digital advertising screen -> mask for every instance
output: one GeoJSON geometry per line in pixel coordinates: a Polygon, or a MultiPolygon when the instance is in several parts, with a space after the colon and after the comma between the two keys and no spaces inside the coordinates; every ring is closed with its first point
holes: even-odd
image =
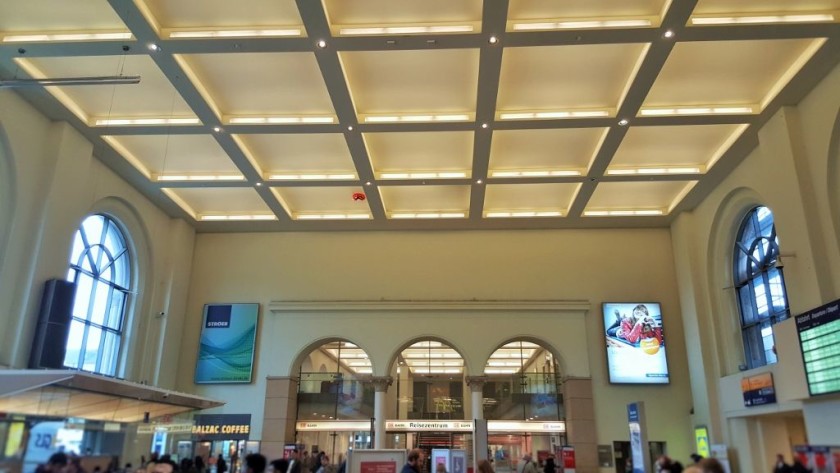
{"type": "Polygon", "coordinates": [[[199,352],[194,381],[199,384],[220,383],[251,383],[252,376],[259,308],[259,304],[205,304],[202,323],[199,352]]]}
{"type": "Polygon", "coordinates": [[[666,354],[666,349],[660,304],[652,302],[635,302],[631,303],[603,303],[603,310],[608,368],[610,383],[621,384],[666,384],[670,383],[666,354]]]}
{"type": "Polygon", "coordinates": [[[795,318],[802,353],[808,388],[811,395],[820,395],[840,392],[840,299],[802,314],[795,318]]]}

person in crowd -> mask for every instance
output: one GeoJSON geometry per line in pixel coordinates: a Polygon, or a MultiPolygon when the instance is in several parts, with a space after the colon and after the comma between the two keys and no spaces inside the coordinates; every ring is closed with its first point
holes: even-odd
{"type": "Polygon", "coordinates": [[[773,473],[791,473],[793,468],[789,465],[784,461],[784,455],[780,454],[777,454],[774,468],[773,473]]]}
{"type": "Polygon", "coordinates": [[[493,468],[491,464],[488,460],[480,460],[477,466],[478,473],[495,473],[493,468]]]}
{"type": "Polygon", "coordinates": [[[245,459],[246,473],[264,473],[266,469],[267,463],[267,459],[262,455],[257,453],[253,453],[246,456],[245,459]]]}
{"type": "Polygon", "coordinates": [[[808,468],[803,464],[799,458],[794,458],[793,463],[791,467],[791,473],[812,473],[812,469],[808,468]]]}
{"type": "Polygon", "coordinates": [[[206,467],[202,456],[198,455],[196,456],[195,456],[193,464],[194,464],[194,468],[196,469],[197,473],[205,473],[206,467]]]}
{"type": "Polygon", "coordinates": [[[301,473],[302,469],[300,457],[300,453],[297,449],[293,449],[290,454],[289,462],[286,473],[301,473]]]}
{"type": "Polygon", "coordinates": [[[154,463],[154,466],[150,473],[175,473],[179,471],[177,465],[170,459],[169,455],[164,455],[154,463]]]}
{"type": "Polygon", "coordinates": [[[267,473],[287,473],[289,463],[287,459],[275,459],[270,462],[267,467],[267,473]]]}
{"type": "Polygon", "coordinates": [[[689,466],[683,470],[683,473],[703,473],[699,466],[695,464],[689,466]]]}
{"type": "Polygon", "coordinates": [[[446,465],[443,463],[439,463],[436,465],[435,472],[436,473],[447,473],[446,465]]]}
{"type": "Polygon", "coordinates": [[[422,463],[422,458],[423,454],[422,450],[418,449],[412,449],[408,454],[407,459],[407,463],[402,467],[401,473],[420,473],[420,466],[422,463]]]}
{"type": "Polygon", "coordinates": [[[656,461],[654,466],[657,473],[672,473],[672,462],[670,458],[665,455],[661,455],[656,461]]]}
{"type": "Polygon", "coordinates": [[[690,456],[691,460],[692,460],[692,464],[696,465],[697,464],[704,458],[703,456],[696,453],[692,453],[690,456]]]}
{"type": "Polygon", "coordinates": [[[549,455],[546,460],[545,463],[543,470],[544,473],[555,473],[556,471],[555,457],[553,455],[549,455]]]}
{"type": "Polygon", "coordinates": [[[319,456],[320,460],[320,465],[318,469],[317,469],[315,473],[327,473],[327,469],[330,464],[329,458],[326,454],[322,452],[319,456]]]}
{"type": "Polygon", "coordinates": [[[303,470],[307,472],[312,471],[313,465],[314,467],[313,458],[309,452],[305,450],[302,455],[301,462],[301,466],[303,470]]]}
{"type": "Polygon", "coordinates": [[[217,473],[226,473],[228,469],[227,468],[227,464],[222,454],[218,454],[216,465],[217,467],[217,473]]]}
{"type": "Polygon", "coordinates": [[[719,461],[713,458],[705,458],[699,462],[698,465],[703,473],[726,473],[723,467],[719,461]]]}
{"type": "Polygon", "coordinates": [[[37,467],[35,471],[37,473],[62,473],[66,468],[68,464],[68,456],[62,452],[51,454],[46,464],[42,464],[37,467]]]}

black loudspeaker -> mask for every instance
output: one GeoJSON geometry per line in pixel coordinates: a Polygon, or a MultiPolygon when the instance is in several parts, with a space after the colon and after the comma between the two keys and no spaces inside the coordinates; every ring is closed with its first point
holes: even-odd
{"type": "Polygon", "coordinates": [[[66,344],[69,332],[75,293],[75,284],[64,280],[53,279],[46,281],[40,307],[38,322],[30,355],[29,368],[37,369],[41,368],[60,369],[64,367],[64,360],[66,353],[66,344]]]}

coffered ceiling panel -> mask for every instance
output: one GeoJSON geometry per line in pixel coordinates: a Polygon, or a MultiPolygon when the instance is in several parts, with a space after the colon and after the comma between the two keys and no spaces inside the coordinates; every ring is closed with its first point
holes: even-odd
{"type": "Polygon", "coordinates": [[[662,181],[658,182],[603,182],[599,183],[586,209],[587,211],[594,210],[652,209],[661,210],[666,213],[669,208],[688,186],[692,186],[695,182],[670,181],[662,181]]]}
{"type": "Polygon", "coordinates": [[[390,214],[406,212],[467,212],[469,208],[470,192],[470,186],[444,185],[412,185],[410,186],[381,186],[380,190],[386,211],[390,214]]]}
{"type": "Polygon", "coordinates": [[[364,137],[374,170],[378,174],[384,173],[426,171],[444,172],[449,171],[466,171],[464,177],[468,177],[472,167],[473,132],[416,132],[414,133],[366,133],[364,137]]]}
{"type": "Polygon", "coordinates": [[[581,129],[506,130],[494,132],[490,157],[490,171],[521,170],[576,170],[583,173],[596,153],[606,128],[587,128],[581,129]]]}
{"type": "Polygon", "coordinates": [[[341,52],[340,56],[357,112],[361,115],[403,113],[473,113],[476,105],[479,51],[471,49],[450,49],[451,50],[416,51],[341,52]]]}
{"type": "Polygon", "coordinates": [[[208,215],[250,215],[254,214],[273,215],[263,199],[252,188],[181,188],[177,189],[167,189],[185,203],[200,217],[208,215]]]}
{"type": "Polygon", "coordinates": [[[143,0],[158,24],[163,28],[190,28],[209,27],[224,28],[294,26],[303,24],[296,6],[294,0],[238,0],[234,2],[227,0],[143,0]]]}
{"type": "Polygon", "coordinates": [[[297,219],[306,214],[330,217],[334,219],[346,219],[347,214],[370,216],[370,209],[366,200],[357,200],[353,198],[355,193],[364,193],[363,187],[349,187],[312,187],[278,188],[273,189],[291,214],[293,218],[297,219]]]}
{"type": "MultiPolygon", "coordinates": [[[[416,25],[449,23],[480,24],[482,16],[482,0],[403,0],[399,1],[387,0],[324,0],[325,7],[335,34],[341,34],[336,28],[340,26],[395,25],[416,25]]],[[[480,31],[480,27],[475,31],[480,31]]]]}
{"type": "Polygon", "coordinates": [[[34,0],[20,1],[4,1],[0,2],[0,32],[30,32],[63,31],[124,31],[128,30],[120,18],[112,9],[107,2],[99,1],[34,0]]]}
{"type": "Polygon", "coordinates": [[[497,107],[498,111],[534,110],[615,109],[627,85],[632,78],[634,70],[646,48],[644,44],[615,44],[609,45],[551,46],[511,48],[505,50],[502,65],[497,107]]]}
{"type": "Polygon", "coordinates": [[[735,2],[728,0],[699,0],[694,11],[694,15],[715,15],[722,14],[789,13],[832,11],[840,10],[840,0],[799,0],[795,1],[785,0],[739,0],[735,2]]]}
{"type": "Polygon", "coordinates": [[[798,39],[792,40],[693,42],[677,43],[659,75],[644,103],[644,107],[655,107],[681,105],[753,105],[759,109],[763,101],[770,95],[775,95],[776,85],[779,81],[787,82],[787,72],[792,68],[798,69],[800,58],[807,60],[821,40],[798,39]]]}
{"type": "Polygon", "coordinates": [[[196,175],[222,174],[229,175],[242,175],[213,137],[209,135],[140,135],[138,136],[128,136],[110,137],[122,148],[139,161],[148,171],[157,176],[196,175]]]}
{"type": "Polygon", "coordinates": [[[246,148],[252,155],[266,176],[273,174],[296,173],[309,174],[329,172],[334,173],[355,174],[355,168],[343,134],[337,133],[329,134],[261,134],[239,135],[246,148]]]}
{"type": "Polygon", "coordinates": [[[702,172],[710,162],[727,148],[723,147],[743,128],[739,125],[693,125],[687,126],[631,127],[611,162],[611,168],[640,168],[662,166],[693,166],[698,168],[698,172],[702,172]]]}
{"type": "Polygon", "coordinates": [[[488,185],[485,197],[485,216],[492,217],[494,212],[511,212],[534,211],[538,212],[549,211],[555,211],[565,215],[580,184],[517,184],[513,185],[499,184],[497,185],[488,185]]]}
{"type": "Polygon", "coordinates": [[[87,117],[79,117],[86,120],[151,117],[194,117],[192,110],[156,65],[148,56],[138,55],[129,56],[65,57],[49,57],[20,60],[21,64],[33,67],[41,77],[88,77],[92,76],[137,75],[141,76],[141,83],[133,85],[92,85],[81,87],[59,87],[60,91],[87,117]]]}
{"type": "Polygon", "coordinates": [[[550,0],[510,0],[508,20],[513,22],[521,20],[572,19],[597,19],[643,17],[655,18],[660,16],[669,1],[663,0],[566,0],[562,1],[550,0]]]}
{"type": "Polygon", "coordinates": [[[254,53],[232,54],[205,54],[184,56],[185,60],[209,95],[225,116],[325,115],[334,116],[333,107],[314,54],[307,53],[254,53]]]}

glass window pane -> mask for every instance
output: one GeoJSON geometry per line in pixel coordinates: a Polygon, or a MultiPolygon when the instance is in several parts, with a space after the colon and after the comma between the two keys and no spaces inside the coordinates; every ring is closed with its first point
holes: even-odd
{"type": "Polygon", "coordinates": [[[112,280],[116,284],[125,289],[128,289],[130,284],[129,269],[129,256],[127,251],[123,251],[117,256],[113,266],[114,276],[112,280]]]}
{"type": "Polygon", "coordinates": [[[100,329],[93,327],[88,327],[88,333],[85,347],[84,348],[84,356],[82,364],[82,369],[86,371],[96,371],[96,365],[100,349],[100,341],[102,333],[100,329]]]}
{"type": "Polygon", "coordinates": [[[756,277],[752,282],[753,292],[755,299],[755,306],[757,310],[757,315],[759,319],[767,317],[769,314],[769,307],[766,287],[762,277],[756,277]]]}
{"type": "Polygon", "coordinates": [[[121,291],[113,289],[108,314],[104,324],[108,328],[116,330],[121,330],[121,324],[124,312],[125,294],[121,291]]]}
{"type": "Polygon", "coordinates": [[[768,364],[777,362],[777,358],[774,352],[774,345],[775,345],[772,328],[770,322],[765,322],[761,327],[760,331],[762,339],[762,349],[764,353],[765,362],[768,364]]]}
{"type": "Polygon", "coordinates": [[[66,343],[66,352],[64,362],[64,366],[71,368],[79,368],[79,360],[82,349],[82,343],[84,332],[84,324],[83,324],[76,320],[72,320],[71,322],[69,334],[66,343]]]}
{"type": "Polygon", "coordinates": [[[116,372],[116,367],[118,356],[120,338],[112,332],[104,332],[104,339],[101,352],[101,362],[99,372],[108,375],[114,375],[116,372]]]}
{"type": "Polygon", "coordinates": [[[90,298],[94,283],[93,279],[88,274],[81,273],[79,276],[76,288],[73,311],[72,315],[80,319],[87,320],[88,318],[88,311],[90,304],[90,298]]]}
{"type": "Polygon", "coordinates": [[[745,353],[747,360],[748,367],[752,368],[765,365],[764,359],[763,344],[759,325],[756,325],[743,330],[744,343],[745,347],[745,353]]]}
{"type": "Polygon", "coordinates": [[[112,281],[112,274],[113,276],[112,266],[110,263],[110,259],[104,258],[104,260],[102,265],[103,269],[100,275],[100,280],[107,281],[112,281]]]}
{"type": "Polygon", "coordinates": [[[78,261],[83,252],[85,247],[79,231],[77,231],[74,239],[70,259],[69,261],[72,263],[78,261]]]}
{"type": "Polygon", "coordinates": [[[96,324],[104,325],[105,318],[110,300],[110,295],[111,289],[108,284],[99,281],[96,285],[96,291],[94,295],[93,306],[90,312],[90,321],[96,324]]]}
{"type": "Polygon", "coordinates": [[[787,307],[786,299],[782,280],[782,276],[778,269],[774,268],[768,271],[769,285],[773,311],[776,312],[784,311],[787,307]]]}
{"type": "Polygon", "coordinates": [[[104,218],[99,215],[92,215],[84,220],[82,226],[88,245],[95,245],[100,243],[102,237],[102,233],[104,225],[104,218]]]}

